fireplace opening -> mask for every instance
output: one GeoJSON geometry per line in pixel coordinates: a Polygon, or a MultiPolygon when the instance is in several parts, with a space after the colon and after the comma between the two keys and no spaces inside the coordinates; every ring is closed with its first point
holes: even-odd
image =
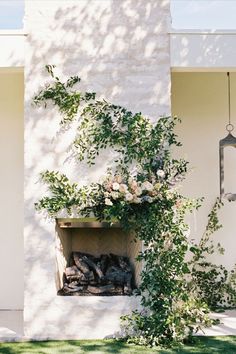
{"type": "Polygon", "coordinates": [[[78,252],[72,252],[68,267],[66,267],[63,277],[63,287],[58,291],[58,295],[131,295],[134,288],[133,279],[133,271],[130,265],[128,257],[120,256],[112,254],[103,254],[99,257],[96,257],[90,254],[78,252]]]}
{"type": "Polygon", "coordinates": [[[63,219],[58,219],[56,227],[56,261],[57,269],[56,276],[57,294],[63,296],[119,296],[132,295],[133,290],[137,288],[140,282],[140,278],[141,264],[135,260],[141,249],[141,242],[137,241],[131,233],[126,233],[116,224],[111,227],[104,223],[94,222],[67,221],[63,219]]]}

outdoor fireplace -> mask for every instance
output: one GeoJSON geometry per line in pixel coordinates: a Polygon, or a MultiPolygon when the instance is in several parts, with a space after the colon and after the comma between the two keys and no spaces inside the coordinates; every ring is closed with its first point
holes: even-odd
{"type": "Polygon", "coordinates": [[[58,295],[71,296],[103,296],[126,295],[131,295],[133,290],[139,286],[141,265],[135,259],[141,249],[141,243],[135,240],[133,234],[124,232],[117,222],[111,226],[106,223],[88,219],[58,219],[56,226],[56,259],[57,269],[56,280],[58,295]]]}

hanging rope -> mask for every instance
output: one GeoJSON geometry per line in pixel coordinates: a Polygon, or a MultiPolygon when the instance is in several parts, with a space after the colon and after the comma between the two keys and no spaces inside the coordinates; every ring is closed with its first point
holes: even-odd
{"type": "Polygon", "coordinates": [[[234,130],[234,126],[231,123],[231,99],[230,82],[230,74],[231,73],[227,72],[228,82],[228,115],[229,119],[228,120],[228,124],[226,125],[226,129],[229,133],[234,130]]]}

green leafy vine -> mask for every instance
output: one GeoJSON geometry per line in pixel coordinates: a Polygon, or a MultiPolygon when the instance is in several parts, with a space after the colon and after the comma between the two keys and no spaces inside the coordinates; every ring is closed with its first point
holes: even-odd
{"type": "MultiPolygon", "coordinates": [[[[142,311],[135,311],[130,315],[124,316],[122,320],[128,338],[134,342],[145,345],[170,345],[184,341],[200,329],[213,323],[209,316],[210,309],[220,304],[225,297],[231,304],[235,299],[235,271],[228,275],[224,267],[218,267],[205,260],[207,255],[216,251],[210,236],[220,228],[216,211],[221,206],[218,200],[209,216],[209,221],[205,232],[199,244],[190,243],[187,237],[189,228],[185,220],[186,214],[200,207],[201,200],[191,200],[182,196],[178,189],[178,182],[185,178],[188,163],[184,159],[172,159],[172,149],[181,145],[178,141],[174,129],[178,119],[174,117],[160,117],[154,125],[141,113],[133,113],[125,108],[96,98],[96,94],[87,92],[83,93],[73,88],[80,80],[77,76],[69,78],[64,84],[55,76],[52,65],[46,67],[53,80],[34,97],[35,105],[46,105],[49,100],[57,107],[62,116],[60,124],[65,125],[77,119],[78,125],[75,139],[72,143],[74,154],[78,162],[85,160],[90,166],[96,163],[96,158],[103,149],[112,148],[118,155],[112,170],[108,171],[103,181],[82,187],[70,182],[67,177],[56,171],[46,171],[41,174],[41,179],[48,187],[49,193],[35,204],[38,211],[47,211],[49,216],[56,217],[63,209],[70,215],[89,215],[92,211],[97,219],[111,222],[114,218],[119,220],[124,229],[134,231],[136,238],[142,241],[144,246],[137,259],[145,265],[141,274],[141,283],[137,293],[141,296],[142,311]],[[210,287],[215,289],[212,293],[208,292],[210,287]],[[135,171],[129,167],[135,165],[135,171]],[[186,256],[192,254],[191,260],[186,256]]],[[[219,245],[218,250],[222,251],[219,245]]]]}
{"type": "Polygon", "coordinates": [[[221,308],[219,307],[226,308],[236,307],[236,286],[235,282],[236,276],[235,269],[229,271],[222,265],[217,265],[209,261],[209,256],[215,253],[224,254],[224,249],[219,242],[215,245],[211,237],[223,226],[219,222],[218,215],[218,211],[223,205],[223,204],[218,197],[208,217],[208,222],[204,233],[199,243],[197,244],[193,244],[190,248],[191,253],[192,251],[193,256],[189,264],[191,268],[191,280],[189,285],[193,292],[195,292],[196,296],[204,300],[211,309],[215,310],[221,308]]]}

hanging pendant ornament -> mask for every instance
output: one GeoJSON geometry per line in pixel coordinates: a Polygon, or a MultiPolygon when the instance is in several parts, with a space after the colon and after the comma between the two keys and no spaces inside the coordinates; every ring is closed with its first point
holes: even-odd
{"type": "Polygon", "coordinates": [[[226,131],[227,129],[228,134],[225,138],[220,140],[219,144],[219,148],[220,176],[220,199],[225,198],[230,201],[235,201],[236,199],[236,194],[230,193],[226,193],[225,195],[224,184],[224,148],[228,147],[232,147],[236,148],[236,137],[231,134],[231,133],[234,129],[234,127],[231,123],[231,107],[230,86],[230,74],[231,73],[227,72],[228,82],[228,114],[229,118],[228,123],[226,126],[226,131]]]}

